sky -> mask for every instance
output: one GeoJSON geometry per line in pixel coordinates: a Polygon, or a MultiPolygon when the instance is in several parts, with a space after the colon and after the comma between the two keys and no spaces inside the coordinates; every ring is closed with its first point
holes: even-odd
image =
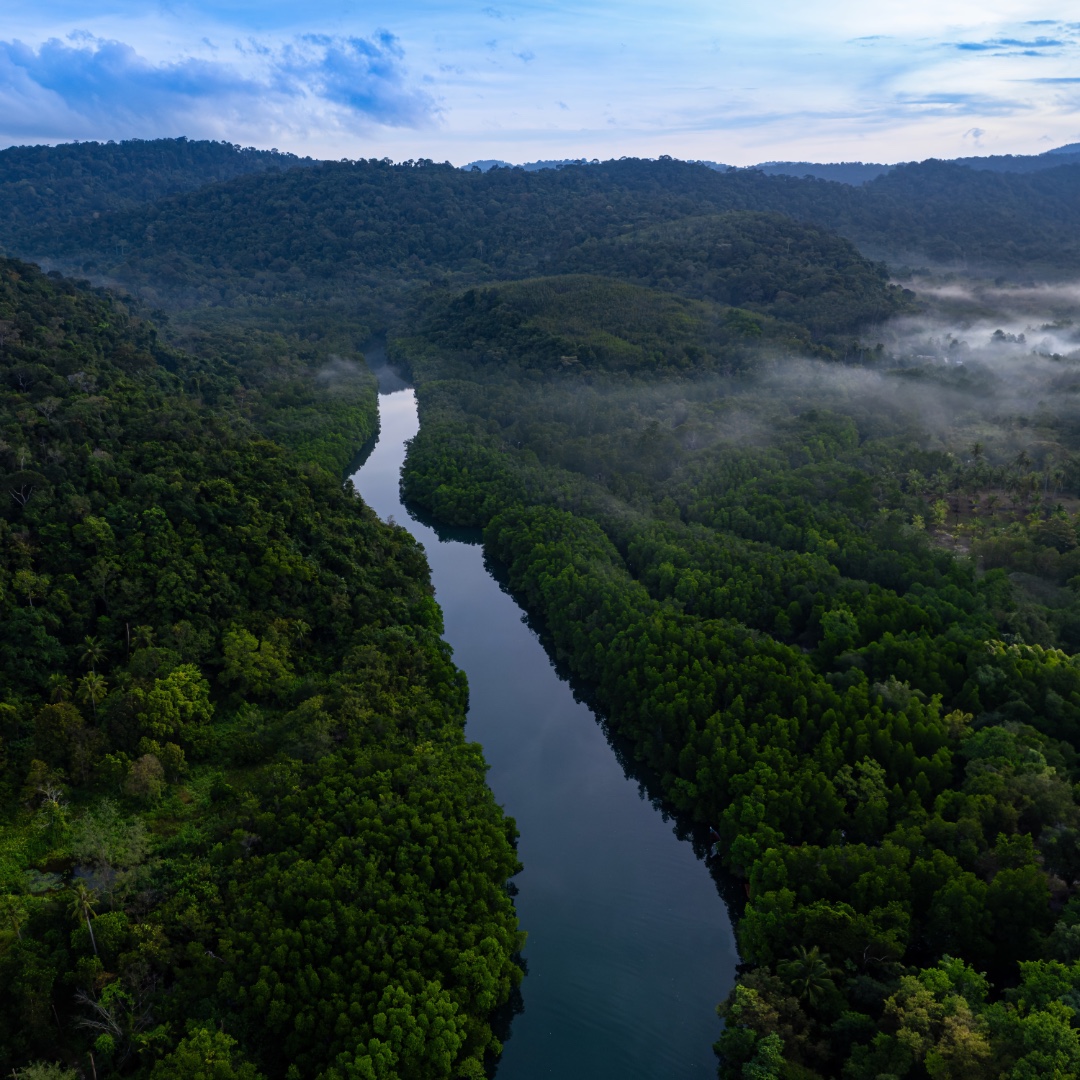
{"type": "Polygon", "coordinates": [[[80,140],[168,137],[210,138],[324,158],[387,157],[454,161],[673,156],[742,165],[774,160],[891,162],[995,153],[1038,153],[1080,138],[1080,7],[1055,0],[876,0],[741,0],[524,2],[433,0],[222,0],[2,0],[0,23],[0,146],[80,140]]]}

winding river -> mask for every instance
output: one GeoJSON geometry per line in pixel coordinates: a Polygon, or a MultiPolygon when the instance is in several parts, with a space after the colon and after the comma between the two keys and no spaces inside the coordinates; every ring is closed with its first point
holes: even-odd
{"type": "Polygon", "coordinates": [[[471,693],[466,735],[481,744],[490,767],[489,785],[521,831],[519,853],[525,869],[516,879],[519,920],[529,936],[524,954],[527,972],[498,1067],[498,1080],[557,1077],[563,1080],[713,1080],[717,1065],[711,1046],[721,1029],[713,1007],[729,992],[738,960],[727,910],[711,874],[673,822],[652,804],[639,781],[625,772],[601,725],[558,673],[518,605],[488,571],[477,535],[437,532],[414,518],[399,500],[399,478],[408,440],[419,430],[414,393],[373,348],[367,357],[380,381],[380,438],[353,480],[356,490],[383,519],[394,518],[423,544],[456,663],[467,673],[471,693]]]}

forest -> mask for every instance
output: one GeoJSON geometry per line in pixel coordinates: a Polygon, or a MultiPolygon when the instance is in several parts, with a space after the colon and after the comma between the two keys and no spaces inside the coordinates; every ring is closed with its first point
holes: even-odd
{"type": "Polygon", "coordinates": [[[57,1060],[100,1075],[203,1076],[267,1077],[484,1076],[484,1058],[499,1049],[487,1021],[520,977],[518,925],[506,886],[517,869],[514,828],[486,789],[481,751],[463,740],[466,685],[448,657],[422,554],[405,530],[383,524],[339,482],[349,456],[371,433],[371,377],[331,409],[284,378],[266,388],[265,355],[199,357],[163,343],[155,327],[118,300],[8,260],[0,265],[0,347],[5,505],[0,528],[0,674],[5,692],[0,712],[0,889],[5,921],[0,944],[0,1053],[4,1069],[57,1060]]]}
{"type": "MultiPolygon", "coordinates": [[[[1021,333],[941,334],[950,316],[971,316],[1002,297],[946,297],[885,327],[886,342],[857,356],[787,359],[792,343],[758,336],[754,363],[734,365],[719,331],[695,364],[668,359],[680,341],[665,307],[636,296],[623,311],[605,297],[610,323],[588,316],[590,291],[571,278],[559,304],[547,282],[465,293],[409,321],[420,330],[393,343],[419,386],[422,424],[403,475],[405,495],[440,520],[485,528],[485,542],[527,607],[542,619],[553,652],[591,692],[610,724],[660,776],[668,804],[715,830],[724,866],[747,883],[748,901],[736,931],[747,970],[723,1008],[722,1077],[1070,1076],[1080,1069],[1080,1049],[1069,1003],[1080,987],[1080,950],[1069,942],[1079,921],[1075,752],[1080,738],[1080,552],[1075,535],[1079,489],[1074,328],[1048,324],[1032,350],[1021,333]],[[531,317],[514,323],[515,353],[506,346],[512,306],[531,317]],[[577,361],[552,363],[547,335],[577,361]],[[670,345],[667,357],[650,340],[661,332],[670,345]]],[[[1031,291],[1014,290],[1014,305],[1046,303],[1031,291]]]]}
{"type": "Polygon", "coordinates": [[[358,353],[376,331],[417,388],[421,422],[401,481],[408,502],[441,524],[475,527],[559,663],[658,782],[669,811],[712,831],[716,858],[746,891],[736,930],[742,963],[717,1048],[721,1078],[1065,1077],[1080,1073],[1080,430],[1080,332],[1075,321],[1077,166],[1008,173],[937,161],[902,167],[856,188],[827,181],[632,159],[556,170],[465,172],[427,161],[307,163],[226,146],[122,144],[126,167],[97,145],[23,157],[19,179],[47,196],[2,235],[9,251],[54,269],[3,262],[0,322],[6,503],[0,525],[3,699],[0,971],[14,992],[0,1008],[0,1053],[9,1072],[52,1060],[105,1076],[428,1077],[486,1075],[500,1051],[491,1016],[522,978],[513,891],[516,832],[485,786],[482,750],[463,739],[467,686],[447,653],[422,551],[341,487],[350,461],[375,432],[374,387],[358,353]],[[79,197],[51,202],[60,176],[79,197]]]}
{"type": "Polygon", "coordinates": [[[1002,172],[933,160],[898,167],[860,187],[819,179],[741,170],[719,173],[700,163],[628,159],[535,172],[506,168],[467,172],[425,159],[395,165],[387,159],[312,163],[221,145],[162,141],[106,147],[90,144],[35,160],[28,151],[0,151],[0,241],[10,253],[43,261],[71,273],[116,283],[156,306],[331,304],[328,319],[345,307],[372,312],[383,326],[414,286],[535,276],[591,261],[578,247],[594,242],[612,243],[645,229],[644,241],[669,247],[678,238],[648,235],[668,223],[738,211],[778,214],[844,237],[866,254],[896,267],[993,270],[997,273],[1061,277],[1080,268],[1080,250],[1073,240],[1080,217],[1075,191],[1080,164],[1065,164],[1031,173],[1002,172]]]}

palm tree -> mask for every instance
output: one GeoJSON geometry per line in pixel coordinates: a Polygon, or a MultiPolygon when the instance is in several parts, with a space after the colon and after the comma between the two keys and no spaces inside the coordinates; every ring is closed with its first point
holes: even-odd
{"type": "Polygon", "coordinates": [[[26,919],[26,910],[24,906],[16,901],[15,896],[7,895],[2,904],[2,912],[16,933],[18,940],[22,941],[21,926],[26,919]]]}
{"type": "Polygon", "coordinates": [[[71,686],[70,679],[65,675],[55,671],[49,678],[47,682],[50,701],[54,703],[65,701],[71,697],[71,686]]]}
{"type": "Polygon", "coordinates": [[[107,693],[107,682],[103,676],[92,673],[79,680],[77,696],[81,702],[91,701],[95,722],[97,718],[96,709],[97,701],[104,698],[107,693]]]}
{"type": "Polygon", "coordinates": [[[91,920],[97,900],[96,895],[86,887],[85,882],[79,881],[71,888],[72,896],[70,912],[77,923],[85,919],[95,956],[99,955],[91,924],[91,920]]]}
{"type": "Polygon", "coordinates": [[[1055,460],[1053,454],[1046,454],[1044,458],[1043,467],[1043,491],[1044,495],[1048,494],[1051,481],[1055,474],[1055,460]]]}
{"type": "Polygon", "coordinates": [[[906,475],[906,484],[909,491],[916,496],[921,496],[926,489],[926,478],[919,470],[911,469],[906,475]]]}
{"type": "Polygon", "coordinates": [[[92,673],[96,675],[96,664],[104,660],[106,655],[106,649],[96,636],[88,635],[84,638],[83,647],[80,659],[83,664],[91,668],[92,673]]]}
{"type": "Polygon", "coordinates": [[[154,637],[154,631],[152,627],[148,625],[139,625],[135,629],[132,639],[137,648],[144,647],[148,648],[153,645],[154,637]]]}
{"type": "Polygon", "coordinates": [[[835,987],[831,978],[839,971],[828,964],[828,954],[822,954],[816,944],[809,949],[799,944],[794,949],[795,959],[782,962],[778,967],[779,974],[788,980],[797,997],[815,1006],[823,995],[835,987]]]}

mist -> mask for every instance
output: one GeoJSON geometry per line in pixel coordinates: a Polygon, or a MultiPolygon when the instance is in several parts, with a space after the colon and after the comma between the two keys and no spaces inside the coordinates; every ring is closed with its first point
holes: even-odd
{"type": "Polygon", "coordinates": [[[547,465],[559,465],[605,487],[612,475],[628,466],[653,479],[672,477],[729,451],[770,453],[790,444],[793,427],[803,415],[815,412],[849,419],[875,456],[891,441],[960,463],[971,460],[973,447],[987,464],[1004,468],[1019,460],[1039,470],[1062,464],[1080,452],[1080,330],[1071,319],[1080,313],[1080,283],[1027,289],[986,287],[952,282],[919,291],[922,312],[896,318],[874,330],[883,347],[868,363],[848,364],[795,355],[762,354],[750,374],[624,380],[598,377],[548,385],[543,395],[530,401],[526,419],[511,419],[510,402],[486,401],[480,411],[507,417],[501,434],[512,444],[530,445],[547,465]]]}
{"type": "Polygon", "coordinates": [[[315,373],[315,382],[320,389],[333,393],[353,393],[368,380],[369,374],[365,365],[345,358],[337,354],[329,354],[326,363],[315,373]]]}

